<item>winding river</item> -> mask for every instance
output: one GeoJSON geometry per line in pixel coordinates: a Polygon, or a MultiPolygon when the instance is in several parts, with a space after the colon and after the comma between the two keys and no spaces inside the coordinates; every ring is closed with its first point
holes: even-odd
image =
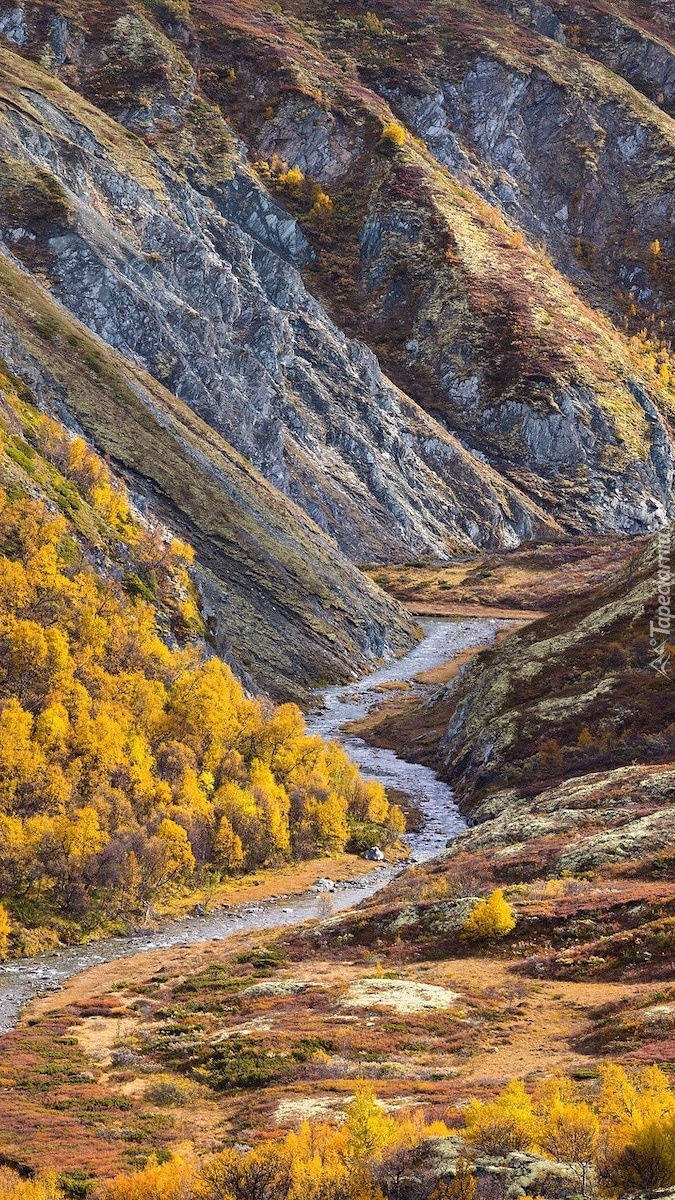
{"type": "MultiPolygon", "coordinates": [[[[309,714],[307,721],[310,732],[341,741],[365,776],[376,778],[409,796],[423,814],[421,831],[407,835],[412,861],[422,861],[437,855],[464,826],[450,788],[427,767],[407,762],[392,751],[369,746],[360,739],[341,733],[341,725],[364,716],[383,699],[380,684],[412,680],[415,675],[445,662],[468,647],[489,644],[504,621],[476,619],[456,620],[432,620],[422,621],[425,637],[409,654],[382,667],[358,682],[325,690],[320,697],[323,706],[309,714]]],[[[228,937],[233,932],[299,923],[321,914],[324,900],[314,889],[303,894],[213,911],[205,917],[189,916],[168,922],[155,930],[143,930],[127,937],[112,937],[4,964],[0,969],[0,1033],[14,1027],[24,1003],[39,995],[58,990],[65,981],[91,966],[150,950],[228,937]]],[[[344,910],[384,887],[401,867],[378,865],[371,873],[356,880],[338,883],[330,898],[333,911],[344,910]]]]}

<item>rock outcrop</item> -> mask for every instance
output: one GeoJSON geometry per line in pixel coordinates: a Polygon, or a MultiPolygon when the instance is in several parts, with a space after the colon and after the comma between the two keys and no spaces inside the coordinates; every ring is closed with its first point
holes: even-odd
{"type": "Polygon", "coordinates": [[[667,762],[672,754],[673,696],[670,684],[669,634],[659,632],[659,585],[667,570],[670,540],[669,530],[651,539],[618,570],[614,580],[507,638],[500,646],[478,656],[455,685],[440,691],[428,704],[446,704],[451,713],[440,751],[443,774],[456,785],[465,813],[474,814],[482,798],[514,784],[523,796],[594,771],[631,764],[667,762]]]}
{"type": "Polygon", "coordinates": [[[345,338],[307,291],[297,268],[311,253],[297,223],[258,185],[236,147],[230,146],[217,177],[199,190],[162,155],[142,155],[134,137],[106,125],[108,141],[91,124],[91,114],[64,87],[50,91],[40,70],[24,65],[14,77],[20,101],[6,106],[0,137],[8,200],[0,208],[0,223],[6,251],[28,270],[39,270],[63,305],[112,347],[148,371],[243,453],[278,489],[293,500],[355,561],[379,560],[423,553],[441,554],[476,543],[512,544],[551,525],[547,518],[388,381],[368,347],[345,338]],[[129,139],[133,148],[127,155],[119,137],[129,139]]]}
{"type": "Polygon", "coordinates": [[[7,164],[43,173],[66,198],[60,218],[36,223],[19,205],[2,213],[4,246],[30,270],[38,270],[61,301],[110,344],[151,373],[222,434],[357,561],[446,554],[473,546],[508,546],[546,531],[644,532],[662,525],[673,509],[670,369],[660,347],[630,346],[621,331],[578,296],[618,317],[614,291],[622,288],[628,304],[668,324],[672,130],[663,111],[621,75],[620,60],[604,66],[576,52],[565,13],[546,5],[425,5],[415,14],[389,3],[365,20],[341,5],[292,3],[270,16],[253,1],[147,7],[117,0],[100,20],[76,4],[66,16],[48,3],[2,10],[6,43],[69,84],[69,93],[26,64],[13,81],[23,101],[7,110],[1,138],[7,164]],[[381,134],[395,115],[413,131],[398,148],[381,134]],[[115,155],[101,143],[101,109],[118,123],[115,155]],[[649,188],[635,184],[649,166],[649,188]],[[537,246],[545,236],[554,262],[537,246]]]}
{"type": "Polygon", "coordinates": [[[0,358],[27,388],[40,407],[85,436],[125,475],[138,508],[193,544],[197,555],[195,570],[210,643],[252,689],[302,701],[317,682],[349,678],[412,644],[416,633],[409,617],[342,556],[337,547],[304,513],[278,491],[208,425],[146,373],[94,337],[16,265],[0,255],[0,358]]]}

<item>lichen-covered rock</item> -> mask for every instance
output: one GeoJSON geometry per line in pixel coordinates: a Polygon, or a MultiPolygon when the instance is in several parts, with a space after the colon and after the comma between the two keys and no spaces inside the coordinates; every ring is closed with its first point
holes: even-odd
{"type": "Polygon", "coordinates": [[[24,9],[19,6],[11,6],[7,7],[0,8],[0,34],[11,44],[18,48],[22,48],[27,38],[27,27],[24,9]]]}
{"type": "MultiPolygon", "coordinates": [[[[547,1159],[537,1154],[517,1151],[497,1157],[487,1157],[469,1148],[468,1153],[478,1181],[479,1194],[497,1194],[512,1200],[525,1196],[554,1196],[570,1200],[580,1195],[580,1179],[573,1167],[547,1159]]],[[[399,1194],[402,1200],[416,1200],[420,1195],[420,1184],[424,1189],[421,1195],[428,1195],[440,1179],[450,1183],[456,1174],[459,1158],[467,1159],[467,1145],[460,1136],[430,1139],[427,1144],[425,1157],[417,1174],[404,1181],[399,1194]]]]}
{"type": "Polygon", "coordinates": [[[448,860],[463,854],[487,854],[498,872],[508,863],[521,863],[521,878],[533,871],[558,876],[563,873],[574,875],[631,862],[643,861],[668,851],[675,843],[675,772],[668,769],[638,766],[580,775],[532,796],[525,796],[514,790],[493,793],[471,811],[472,827],[455,838],[446,856],[448,860]]]}
{"type": "Polygon", "coordinates": [[[605,587],[509,637],[498,647],[478,656],[460,679],[439,690],[427,703],[431,710],[439,704],[451,713],[441,748],[443,774],[457,787],[464,812],[474,811],[485,797],[510,785],[542,791],[546,784],[635,761],[660,762],[668,759],[674,700],[667,673],[654,669],[658,638],[650,642],[650,633],[658,603],[659,558],[668,555],[669,533],[652,538],[632,555],[605,587]]]}

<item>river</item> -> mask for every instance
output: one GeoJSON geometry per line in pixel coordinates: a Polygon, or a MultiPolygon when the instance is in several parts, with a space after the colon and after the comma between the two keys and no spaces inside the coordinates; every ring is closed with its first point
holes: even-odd
{"type": "MultiPolygon", "coordinates": [[[[360,739],[341,733],[341,725],[364,716],[384,698],[376,689],[382,683],[411,680],[415,675],[443,663],[470,646],[489,644],[504,621],[479,619],[447,620],[423,620],[424,638],[408,655],[386,664],[358,682],[325,690],[319,697],[323,704],[307,716],[308,731],[340,741],[364,774],[408,795],[422,813],[421,831],[405,835],[411,850],[411,861],[423,861],[437,855],[464,826],[449,787],[428,767],[409,763],[392,751],[369,746],[360,739]]],[[[0,969],[0,1033],[14,1027],[24,1004],[38,995],[58,990],[65,981],[91,966],[150,950],[221,938],[250,929],[297,924],[322,914],[326,900],[313,889],[300,895],[244,905],[236,909],[218,909],[204,917],[190,916],[167,922],[158,929],[140,931],[128,937],[111,937],[4,964],[0,969]]],[[[330,897],[333,911],[345,910],[384,887],[402,867],[379,865],[360,879],[337,884],[330,897]]]]}

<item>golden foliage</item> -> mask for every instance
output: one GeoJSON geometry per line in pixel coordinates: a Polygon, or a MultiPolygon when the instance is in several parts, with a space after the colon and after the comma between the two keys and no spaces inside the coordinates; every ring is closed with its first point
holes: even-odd
{"type": "Polygon", "coordinates": [[[630,1139],[608,1163],[608,1174],[613,1183],[619,1186],[622,1192],[652,1192],[658,1189],[671,1188],[675,1183],[675,1115],[651,1121],[633,1132],[630,1139]]]}
{"type": "Polygon", "coordinates": [[[304,181],[304,175],[298,166],[293,166],[282,172],[277,176],[278,182],[283,185],[288,187],[292,190],[298,190],[302,185],[304,181]]]}
{"type": "Polygon", "coordinates": [[[9,947],[9,938],[11,927],[8,912],[4,905],[0,904],[0,960],[7,958],[9,947]]]}
{"type": "Polygon", "coordinates": [[[459,1157],[455,1174],[451,1181],[441,1181],[431,1193],[430,1200],[474,1200],[477,1192],[477,1180],[475,1170],[465,1157],[459,1157]]]}
{"type": "Polygon", "coordinates": [[[463,927],[462,936],[468,940],[487,940],[506,936],[514,929],[516,922],[511,907],[504,897],[502,889],[495,889],[488,897],[480,900],[473,907],[463,927]]]}
{"type": "Polygon", "coordinates": [[[587,1103],[576,1099],[568,1082],[554,1078],[545,1088],[541,1089],[537,1098],[540,1120],[537,1141],[541,1149],[552,1158],[571,1165],[578,1170],[583,1194],[585,1194],[589,1171],[597,1159],[600,1129],[599,1117],[587,1103]]]}
{"type": "Polygon", "coordinates": [[[393,148],[400,149],[404,146],[406,139],[406,134],[404,128],[399,122],[391,121],[386,124],[382,131],[382,140],[393,148]]]}
{"type": "Polygon", "coordinates": [[[602,1066],[600,1093],[584,1097],[568,1078],[551,1078],[530,1096],[520,1081],[514,1080],[495,1099],[485,1102],[471,1100],[466,1113],[466,1140],[481,1152],[504,1155],[514,1150],[536,1150],[572,1167],[578,1176],[581,1192],[585,1195],[591,1171],[597,1169],[610,1184],[619,1188],[621,1194],[675,1185],[675,1094],[664,1072],[653,1066],[631,1075],[622,1067],[612,1063],[602,1066]]]}
{"type": "MultiPolygon", "coordinates": [[[[228,668],[198,641],[202,621],[189,573],[193,550],[133,515],[126,492],[88,445],[19,400],[9,377],[0,373],[0,396],[31,431],[31,443],[9,432],[9,423],[0,424],[0,553],[0,897],[11,912],[16,900],[43,927],[65,919],[87,929],[117,921],[217,871],[232,872],[295,856],[342,852],[356,821],[378,822],[389,839],[400,833],[400,815],[380,787],[364,780],[339,746],[308,735],[301,712],[291,703],[277,708],[247,695],[228,668]],[[62,502],[62,511],[36,496],[40,490],[62,502]],[[89,564],[95,544],[98,572],[89,564]],[[22,481],[31,476],[31,496],[22,481]]],[[[11,937],[0,921],[0,955],[11,948],[11,937]]]]}
{"type": "MultiPolygon", "coordinates": [[[[152,1159],[142,1171],[117,1177],[105,1189],[102,1200],[385,1200],[376,1180],[394,1180],[405,1162],[414,1163],[414,1151],[426,1137],[449,1135],[444,1125],[427,1125],[417,1113],[394,1120],[386,1115],[369,1086],[361,1083],[347,1110],[347,1120],[343,1124],[305,1123],[281,1140],[266,1140],[249,1149],[227,1148],[198,1165],[177,1157],[162,1166],[152,1159]]],[[[460,1194],[456,1200],[472,1200],[472,1194],[460,1194]]]]}
{"type": "Polygon", "coordinates": [[[328,220],[333,216],[334,208],[333,202],[330,196],[324,191],[320,189],[315,194],[312,206],[310,210],[310,217],[322,221],[328,220]]]}
{"type": "Polygon", "coordinates": [[[386,29],[383,23],[375,13],[369,11],[365,14],[364,21],[364,26],[368,32],[377,36],[382,36],[386,33],[386,29]]]}
{"type": "Polygon", "coordinates": [[[104,1192],[105,1200],[190,1200],[194,1197],[197,1178],[196,1165],[175,1155],[171,1160],[160,1164],[155,1159],[151,1159],[144,1169],[127,1176],[119,1176],[109,1183],[104,1192]]]}
{"type": "Polygon", "coordinates": [[[377,1100],[373,1090],[367,1083],[362,1083],[357,1086],[355,1097],[346,1108],[346,1129],[349,1145],[350,1156],[358,1162],[375,1158],[389,1145],[394,1142],[396,1135],[396,1125],[393,1119],[387,1116],[381,1104],[377,1100]]]}
{"type": "Polygon", "coordinates": [[[0,1166],[0,1200],[63,1200],[57,1174],[46,1172],[29,1179],[23,1179],[14,1171],[7,1167],[0,1166]]]}
{"type": "MultiPolygon", "coordinates": [[[[579,1194],[586,1195],[599,1180],[620,1194],[670,1187],[675,1179],[675,1096],[663,1072],[653,1067],[630,1076],[623,1068],[610,1064],[603,1068],[600,1087],[585,1094],[569,1078],[555,1077],[538,1086],[530,1096],[520,1081],[513,1080],[498,1096],[486,1102],[471,1101],[466,1111],[465,1137],[469,1150],[458,1157],[454,1176],[439,1181],[430,1193],[430,1200],[475,1200],[478,1180],[470,1157],[475,1152],[504,1158],[516,1149],[543,1154],[571,1167],[579,1180],[579,1194]]],[[[263,1139],[251,1148],[229,1147],[201,1162],[177,1154],[165,1163],[152,1158],[142,1170],[118,1176],[103,1187],[100,1200],[383,1200],[383,1195],[398,1195],[399,1182],[419,1170],[420,1148],[427,1139],[448,1137],[452,1132],[440,1123],[427,1125],[419,1108],[389,1116],[367,1083],[358,1083],[343,1123],[305,1123],[281,1139],[263,1139]]],[[[0,1167],[0,1200],[58,1200],[57,1181],[48,1175],[24,1182],[12,1171],[0,1167]]]]}
{"type": "Polygon", "coordinates": [[[520,1080],[513,1080],[496,1099],[484,1103],[476,1100],[471,1100],[466,1111],[466,1136],[468,1141],[482,1152],[495,1155],[531,1149],[535,1143],[537,1130],[536,1121],[531,1099],[520,1080]]]}

